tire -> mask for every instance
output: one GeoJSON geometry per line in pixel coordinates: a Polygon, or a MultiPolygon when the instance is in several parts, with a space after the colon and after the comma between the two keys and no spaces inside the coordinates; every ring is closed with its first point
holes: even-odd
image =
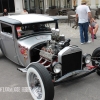
{"type": "Polygon", "coordinates": [[[100,69],[97,69],[97,73],[100,77],[100,69]]]}
{"type": "Polygon", "coordinates": [[[50,75],[46,68],[42,65],[38,63],[35,63],[29,66],[31,67],[28,68],[27,75],[27,84],[30,92],[34,100],[53,100],[54,96],[54,86],[50,75]]]}
{"type": "MultiPolygon", "coordinates": [[[[100,57],[100,47],[97,48],[93,51],[93,53],[92,53],[92,58],[93,58],[93,60],[97,60],[98,62],[100,62],[100,58],[95,58],[95,57],[100,57]],[[94,57],[94,58],[93,57],[94,57]]],[[[100,75],[100,68],[97,69],[97,74],[100,75]]],[[[96,64],[95,64],[95,61],[92,61],[92,65],[95,66],[96,64]]]]}

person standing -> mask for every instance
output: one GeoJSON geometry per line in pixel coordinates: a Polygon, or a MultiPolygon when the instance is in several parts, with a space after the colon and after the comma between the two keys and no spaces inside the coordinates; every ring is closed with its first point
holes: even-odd
{"type": "Polygon", "coordinates": [[[7,9],[4,9],[3,16],[8,16],[8,14],[7,9]]]}
{"type": "Polygon", "coordinates": [[[92,17],[91,12],[88,6],[86,5],[87,1],[86,0],[82,0],[81,2],[81,6],[80,4],[76,9],[76,18],[78,21],[79,26],[80,30],[80,38],[81,44],[88,43],[92,42],[90,40],[89,42],[88,35],[88,30],[89,24],[88,19],[91,19],[92,17]]]}

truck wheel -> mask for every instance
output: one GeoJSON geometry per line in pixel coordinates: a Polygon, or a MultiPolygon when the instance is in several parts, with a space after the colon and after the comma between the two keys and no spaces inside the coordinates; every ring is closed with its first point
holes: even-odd
{"type": "Polygon", "coordinates": [[[27,75],[27,84],[30,92],[34,100],[53,100],[54,96],[54,88],[52,80],[50,75],[46,68],[42,65],[38,63],[37,63],[30,65],[30,67],[28,68],[27,75]]]}
{"type": "MultiPolygon", "coordinates": [[[[100,57],[100,47],[99,47],[95,49],[92,54],[92,59],[93,59],[92,62],[92,65],[95,66],[95,64],[96,66],[95,61],[93,61],[93,60],[97,60],[99,62],[100,62],[100,58],[94,58],[96,57],[100,57]]],[[[97,74],[100,75],[100,68],[97,69],[97,74]]]]}

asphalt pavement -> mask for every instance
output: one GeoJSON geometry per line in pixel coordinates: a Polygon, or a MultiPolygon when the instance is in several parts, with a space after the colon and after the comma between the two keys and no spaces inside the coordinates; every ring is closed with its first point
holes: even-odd
{"type": "MultiPolygon", "coordinates": [[[[25,74],[18,71],[17,68],[20,67],[9,60],[0,52],[0,100],[33,100],[29,92],[27,91],[26,76],[25,74]]],[[[55,87],[55,95],[54,100],[100,100],[100,76],[99,76],[95,73],[94,73],[90,75],[81,79],[74,81],[66,83],[60,85],[55,87]]],[[[71,45],[76,45],[80,47],[83,51],[83,53],[88,53],[92,54],[93,50],[98,47],[100,46],[100,29],[97,34],[97,39],[90,43],[91,44],[86,44],[82,45],[80,44],[79,29],[78,27],[76,30],[71,27],[66,23],[59,23],[60,33],[60,34],[64,34],[66,37],[71,39],[71,45]]],[[[90,35],[89,33],[89,37],[91,41],[90,35]]]]}

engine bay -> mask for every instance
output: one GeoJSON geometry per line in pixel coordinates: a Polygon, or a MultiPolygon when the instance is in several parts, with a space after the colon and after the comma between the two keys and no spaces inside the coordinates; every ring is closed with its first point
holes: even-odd
{"type": "Polygon", "coordinates": [[[46,43],[42,43],[37,45],[38,46],[33,47],[33,50],[32,48],[30,52],[31,58],[31,62],[36,62],[40,61],[41,58],[46,60],[50,62],[52,62],[56,60],[57,60],[58,53],[65,47],[70,45],[70,39],[65,39],[65,36],[61,35],[57,35],[57,32],[56,34],[52,34],[51,38],[53,39],[46,41],[46,43]]]}

